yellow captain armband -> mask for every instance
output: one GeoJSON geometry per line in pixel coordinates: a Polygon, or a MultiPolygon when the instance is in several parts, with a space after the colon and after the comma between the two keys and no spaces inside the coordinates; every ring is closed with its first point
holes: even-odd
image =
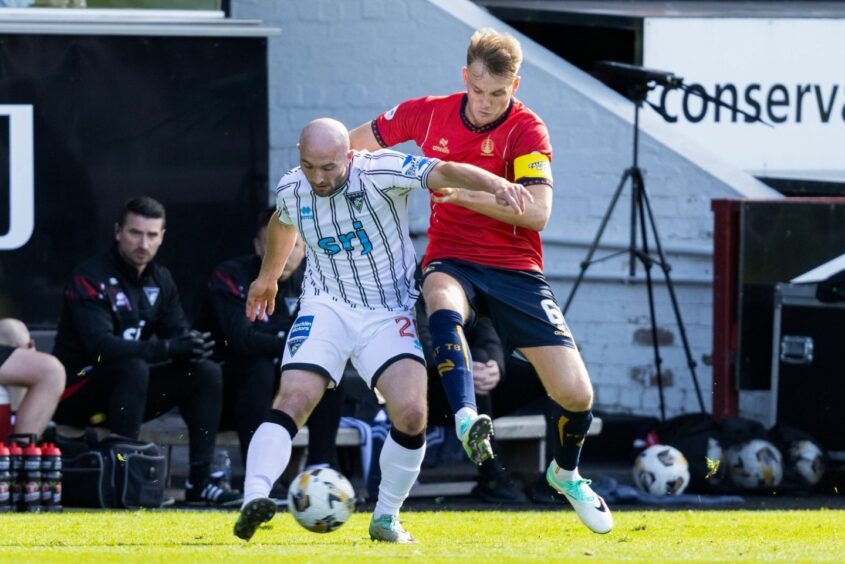
{"type": "Polygon", "coordinates": [[[545,155],[538,153],[532,153],[516,158],[514,162],[514,177],[516,181],[524,178],[553,180],[549,158],[545,155]]]}

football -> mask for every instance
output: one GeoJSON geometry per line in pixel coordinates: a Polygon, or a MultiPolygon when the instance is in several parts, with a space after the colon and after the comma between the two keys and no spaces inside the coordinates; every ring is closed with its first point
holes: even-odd
{"type": "Polygon", "coordinates": [[[791,475],[797,477],[807,485],[812,486],[818,484],[825,473],[826,463],[824,454],[820,447],[812,441],[808,440],[799,440],[790,443],[788,453],[788,466],[792,473],[791,475]]]}
{"type": "Polygon", "coordinates": [[[640,453],[634,461],[633,474],[634,483],[638,488],[647,493],[658,496],[669,495],[677,495],[683,492],[689,484],[690,477],[688,463],[683,454],[674,447],[658,444],[649,447],[640,453]]]}
{"type": "Polygon", "coordinates": [[[288,509],[298,523],[311,532],[326,533],[336,530],[346,522],[355,509],[355,492],[349,481],[341,474],[331,468],[319,468],[305,471],[297,476],[291,484],[288,491],[288,509]]]}
{"type": "Polygon", "coordinates": [[[783,476],[782,456],[779,450],[770,442],[760,439],[753,439],[728,448],[728,467],[731,479],[736,486],[745,489],[774,488],[780,484],[783,476]]]}

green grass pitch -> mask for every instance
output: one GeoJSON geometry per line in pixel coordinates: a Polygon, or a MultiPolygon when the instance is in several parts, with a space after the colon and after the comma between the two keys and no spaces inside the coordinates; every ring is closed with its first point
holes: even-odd
{"type": "Polygon", "coordinates": [[[566,562],[575,560],[601,562],[620,560],[647,562],[678,561],[747,561],[832,562],[845,560],[845,511],[628,511],[615,513],[615,531],[602,537],[585,530],[572,512],[405,512],[405,526],[420,541],[415,545],[391,545],[371,542],[366,534],[369,514],[356,514],[337,532],[321,535],[306,532],[286,513],[278,514],[271,524],[259,530],[251,543],[245,543],[231,535],[236,513],[208,512],[69,512],[64,514],[0,515],[0,561],[29,562],[216,562],[220,561],[357,562],[409,561],[436,562],[566,562]]]}

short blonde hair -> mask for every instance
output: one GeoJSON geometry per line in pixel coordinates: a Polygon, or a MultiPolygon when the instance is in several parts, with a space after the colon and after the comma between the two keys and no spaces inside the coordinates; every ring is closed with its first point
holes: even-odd
{"type": "Polygon", "coordinates": [[[488,72],[495,76],[506,78],[515,78],[521,65],[522,59],[522,52],[518,40],[512,35],[508,33],[500,33],[491,28],[485,28],[476,31],[471,38],[467,53],[467,63],[468,67],[476,61],[480,61],[488,72]]]}

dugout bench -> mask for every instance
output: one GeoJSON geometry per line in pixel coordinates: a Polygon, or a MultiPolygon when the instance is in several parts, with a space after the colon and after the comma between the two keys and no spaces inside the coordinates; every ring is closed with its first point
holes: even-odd
{"type": "MultiPolygon", "coordinates": [[[[546,470],[546,426],[544,415],[503,416],[494,420],[497,445],[503,463],[512,477],[521,479],[527,483],[546,470]]],[[[159,419],[148,422],[142,426],[141,439],[153,442],[165,448],[170,463],[174,447],[188,447],[188,430],[181,421],[159,419]]],[[[410,496],[415,497],[427,497],[468,495],[477,482],[466,480],[414,484],[410,496]]],[[[286,472],[291,478],[301,470],[304,464],[309,432],[306,425],[294,436],[291,463],[286,472]]],[[[358,430],[351,428],[339,428],[336,440],[337,447],[360,447],[361,439],[358,430]]],[[[217,434],[217,448],[239,448],[238,437],[234,431],[224,431],[217,434]]],[[[602,429],[602,419],[595,417],[587,435],[598,435],[602,429]]]]}
{"type": "MultiPolygon", "coordinates": [[[[511,476],[529,483],[546,470],[546,427],[543,415],[502,416],[494,420],[497,445],[503,464],[511,476]]],[[[168,488],[172,485],[172,468],[174,448],[188,448],[188,429],[179,416],[165,416],[142,424],[140,439],[156,443],[164,450],[168,461],[168,488]]],[[[467,479],[424,483],[418,482],[411,491],[411,497],[428,497],[468,495],[477,482],[467,479]]],[[[294,451],[286,474],[291,478],[303,468],[308,441],[308,427],[303,427],[293,440],[294,451]]],[[[339,428],[336,440],[337,447],[358,447],[361,443],[359,432],[352,428],[339,428]]],[[[236,431],[224,431],[217,434],[217,448],[236,449],[240,448],[236,431]]],[[[32,335],[38,344],[38,350],[51,350],[55,331],[33,331],[32,335]]],[[[602,420],[595,416],[587,435],[594,436],[602,432],[602,420]]],[[[80,436],[83,430],[60,425],[58,431],[65,436],[80,436]]],[[[97,429],[102,437],[109,432],[105,429],[97,429]]]]}
{"type": "MultiPolygon", "coordinates": [[[[497,444],[502,461],[511,476],[527,483],[546,470],[546,428],[544,415],[503,416],[494,420],[497,444]]],[[[172,464],[174,447],[188,447],[188,430],[180,417],[164,416],[142,424],[140,439],[155,443],[162,448],[168,460],[168,488],[172,485],[172,464]]],[[[474,480],[455,480],[415,484],[410,495],[414,497],[428,497],[468,495],[476,483],[474,480]]],[[[291,478],[303,468],[308,441],[308,427],[303,427],[293,440],[294,451],[286,474],[291,478]]],[[[357,447],[362,443],[358,430],[352,428],[338,428],[337,447],[357,447]]],[[[225,431],[217,434],[217,447],[225,449],[239,449],[237,432],[225,431]]],[[[83,430],[60,425],[57,430],[64,436],[79,436],[83,430]]],[[[598,435],[602,429],[602,420],[594,417],[588,435],[598,435]]],[[[109,432],[105,429],[97,429],[104,436],[109,432]]]]}

